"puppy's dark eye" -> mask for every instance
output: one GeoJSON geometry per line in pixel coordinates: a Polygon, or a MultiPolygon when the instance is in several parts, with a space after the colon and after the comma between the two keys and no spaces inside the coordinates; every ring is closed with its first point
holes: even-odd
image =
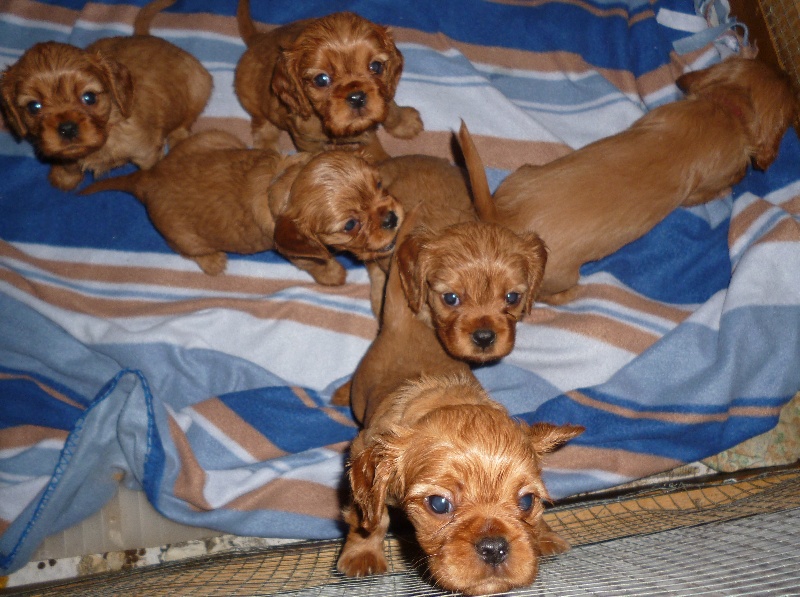
{"type": "Polygon", "coordinates": [[[345,224],[343,228],[344,232],[350,232],[354,231],[357,227],[359,223],[357,219],[353,218],[350,218],[345,224]]]}
{"type": "Polygon", "coordinates": [[[432,512],[442,515],[451,513],[454,508],[452,503],[445,497],[437,495],[427,497],[427,503],[432,512]]]}
{"type": "Polygon", "coordinates": [[[460,300],[459,296],[455,293],[451,292],[446,293],[442,294],[442,299],[445,304],[451,307],[459,306],[460,300]]]}
{"type": "Polygon", "coordinates": [[[510,292],[506,294],[506,301],[508,305],[512,306],[518,304],[520,300],[521,296],[518,292],[510,292]]]}
{"type": "Polygon", "coordinates": [[[518,502],[518,506],[522,512],[526,512],[530,510],[533,505],[533,494],[529,494],[524,495],[519,498],[518,502]]]}
{"type": "Polygon", "coordinates": [[[35,101],[31,101],[25,106],[30,115],[37,115],[41,111],[42,107],[41,102],[35,101]]]}
{"type": "Polygon", "coordinates": [[[313,82],[316,87],[323,88],[329,86],[331,83],[331,78],[328,74],[324,73],[320,73],[313,78],[313,82]]]}
{"type": "Polygon", "coordinates": [[[97,100],[96,94],[93,92],[84,92],[81,97],[82,102],[86,105],[94,105],[97,100]]]}
{"type": "Polygon", "coordinates": [[[383,62],[378,61],[374,61],[369,64],[369,70],[374,74],[379,75],[383,72],[384,66],[383,62]]]}

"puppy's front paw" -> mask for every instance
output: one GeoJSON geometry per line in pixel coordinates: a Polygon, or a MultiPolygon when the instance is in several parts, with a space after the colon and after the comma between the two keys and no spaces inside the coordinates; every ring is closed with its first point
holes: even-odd
{"type": "Polygon", "coordinates": [[[66,191],[72,190],[79,185],[83,178],[83,173],[79,165],[75,164],[67,164],[65,165],[53,165],[48,175],[48,179],[53,186],[61,190],[66,191]]]}
{"type": "Polygon", "coordinates": [[[227,264],[227,255],[223,252],[218,252],[200,256],[193,256],[192,258],[207,275],[215,276],[224,272],[227,264]]]}
{"type": "Polygon", "coordinates": [[[323,265],[314,266],[308,270],[317,283],[324,285],[335,286],[339,286],[344,284],[346,280],[346,271],[342,265],[338,263],[335,259],[331,259],[323,265]]]}
{"type": "Polygon", "coordinates": [[[402,139],[410,139],[416,137],[424,128],[423,122],[419,113],[415,108],[404,106],[406,107],[398,107],[395,113],[385,121],[384,126],[385,130],[394,137],[402,139]]]}
{"type": "Polygon", "coordinates": [[[388,564],[382,551],[376,551],[366,547],[367,546],[356,547],[346,544],[337,562],[337,569],[342,573],[348,576],[354,577],[367,576],[373,574],[380,574],[385,573],[388,569],[388,564]]]}

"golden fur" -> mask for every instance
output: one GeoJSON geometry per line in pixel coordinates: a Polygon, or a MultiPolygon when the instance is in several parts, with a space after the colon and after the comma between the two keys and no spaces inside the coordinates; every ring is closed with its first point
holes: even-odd
{"type": "Polygon", "coordinates": [[[526,165],[509,175],[496,190],[493,202],[485,182],[483,167],[471,141],[461,136],[470,175],[476,177],[473,183],[476,205],[481,217],[519,231],[534,231],[542,237],[550,253],[538,300],[558,304],[574,299],[581,265],[608,255],[645,234],[676,207],[697,205],[721,196],[743,178],[750,163],[765,170],[776,157],[781,138],[797,114],[798,104],[786,77],[753,58],[734,57],[709,68],[681,76],[676,83],[687,95],[683,100],[657,107],[621,133],[598,141],[543,166],[526,165]]]}
{"type": "Polygon", "coordinates": [[[273,151],[248,149],[243,142],[229,133],[211,130],[195,134],[176,145],[163,160],[151,169],[97,182],[84,189],[84,193],[115,189],[132,193],[142,201],[153,224],[176,252],[197,262],[206,274],[215,275],[226,270],[227,252],[249,254],[275,248],[301,269],[306,270],[321,284],[338,285],[345,283],[346,272],[330,251],[347,251],[361,259],[375,259],[392,250],[398,228],[403,216],[402,206],[380,188],[378,171],[354,151],[332,151],[314,156],[302,153],[287,157],[273,151]]]}
{"type": "Polygon", "coordinates": [[[247,47],[236,68],[234,87],[241,104],[251,117],[254,147],[276,149],[280,131],[288,131],[299,150],[317,152],[338,145],[362,146],[376,161],[388,157],[377,138],[375,129],[381,123],[389,134],[401,138],[413,138],[424,128],[418,111],[409,107],[399,107],[393,100],[403,67],[403,59],[387,29],[350,12],[339,12],[322,17],[294,22],[266,32],[257,32],[251,17],[248,0],[240,0],[237,12],[239,31],[247,47]]]}
{"type": "Polygon", "coordinates": [[[387,571],[382,543],[389,525],[388,505],[402,508],[412,523],[433,582],[441,588],[475,594],[499,592],[531,584],[537,575],[539,557],[568,551],[569,545],[548,527],[542,516],[548,494],[541,477],[541,457],[581,433],[583,427],[540,423],[531,426],[511,418],[503,407],[491,399],[468,372],[418,378],[400,386],[380,401],[367,425],[352,443],[348,473],[354,502],[344,513],[350,528],[336,567],[345,574],[355,577],[387,571]]]}
{"type": "Polygon", "coordinates": [[[6,69],[0,82],[3,111],[10,129],[19,137],[30,140],[40,157],[51,165],[49,179],[55,187],[65,190],[73,189],[79,184],[86,170],[99,175],[131,161],[143,169],[152,167],[163,155],[165,143],[171,146],[188,135],[191,127],[204,108],[212,90],[212,77],[193,56],[168,42],[148,34],[150,23],[157,12],[172,4],[175,0],[156,0],[143,8],[136,17],[133,37],[115,37],[98,40],[84,50],[68,44],[53,42],[38,43],[26,51],[18,61],[6,69]]]}

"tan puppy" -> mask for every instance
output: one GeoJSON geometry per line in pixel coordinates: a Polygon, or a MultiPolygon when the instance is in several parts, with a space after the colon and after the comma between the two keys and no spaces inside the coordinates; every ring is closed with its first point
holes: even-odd
{"type": "Polygon", "coordinates": [[[168,42],[148,34],[151,21],[157,12],[173,4],[175,0],[155,0],[142,9],[135,20],[133,37],[116,37],[98,40],[84,50],[68,44],[53,42],[38,43],[25,52],[17,62],[6,69],[0,81],[1,104],[9,127],[17,136],[30,140],[40,157],[51,165],[49,180],[57,189],[70,190],[79,184],[86,170],[98,175],[129,162],[146,169],[152,167],[163,155],[165,142],[171,146],[187,136],[191,127],[204,108],[212,90],[212,77],[193,56],[168,42]]]}
{"type": "Polygon", "coordinates": [[[234,85],[239,100],[252,119],[254,147],[276,149],[280,131],[288,131],[299,150],[315,152],[341,145],[366,148],[372,158],[378,160],[388,157],[375,134],[376,127],[382,123],[386,131],[395,137],[410,138],[416,136],[423,127],[418,111],[409,107],[399,107],[393,100],[403,67],[403,59],[387,29],[350,12],[339,12],[324,17],[299,21],[265,32],[258,32],[250,16],[249,0],[239,0],[237,15],[240,34],[247,47],[237,66],[234,85]]]}
{"type": "Polygon", "coordinates": [[[473,183],[476,205],[481,217],[519,231],[536,231],[549,249],[548,265],[538,299],[556,304],[574,299],[581,265],[605,257],[646,233],[677,207],[697,205],[722,195],[743,178],[750,162],[764,170],[775,160],[781,139],[799,110],[786,77],[754,59],[735,57],[703,70],[682,75],[676,83],[686,94],[686,99],[655,108],[623,132],[596,142],[543,166],[526,165],[509,175],[497,189],[492,202],[481,162],[469,139],[462,134],[462,144],[473,183]]]}
{"type": "Polygon", "coordinates": [[[492,400],[468,372],[457,374],[422,377],[404,384],[371,405],[372,415],[351,446],[349,477],[353,493],[353,505],[344,513],[350,528],[336,567],[347,576],[358,576],[386,572],[387,564],[383,552],[383,541],[389,525],[388,505],[402,508],[411,521],[434,583],[442,588],[472,594],[494,593],[532,584],[537,574],[539,556],[565,552],[570,546],[548,527],[542,516],[548,494],[541,477],[541,457],[583,432],[583,426],[539,424],[531,426],[511,418],[503,407],[492,400]]]}
{"type": "Polygon", "coordinates": [[[286,157],[274,151],[248,149],[237,137],[221,131],[204,131],[182,141],[151,169],[97,182],[86,188],[83,193],[114,189],[129,192],[142,201],[153,224],[176,252],[197,262],[203,271],[212,276],[225,271],[227,260],[226,252],[250,254],[275,248],[300,268],[309,272],[319,284],[343,285],[347,273],[331,251],[347,251],[361,259],[375,259],[393,249],[396,234],[403,215],[402,207],[380,187],[378,171],[354,151],[333,151],[314,156],[304,153],[286,157]]]}

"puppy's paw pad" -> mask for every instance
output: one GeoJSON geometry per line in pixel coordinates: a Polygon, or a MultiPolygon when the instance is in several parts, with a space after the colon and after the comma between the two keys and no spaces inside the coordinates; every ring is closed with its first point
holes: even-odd
{"type": "Polygon", "coordinates": [[[340,556],[337,565],[337,569],[346,576],[357,577],[385,573],[388,569],[388,564],[382,552],[375,552],[367,550],[344,550],[340,556]]]}
{"type": "Polygon", "coordinates": [[[383,125],[388,133],[397,138],[406,139],[410,139],[416,136],[423,131],[424,127],[420,114],[415,108],[409,107],[399,107],[400,116],[393,122],[388,122],[383,125]]]}

